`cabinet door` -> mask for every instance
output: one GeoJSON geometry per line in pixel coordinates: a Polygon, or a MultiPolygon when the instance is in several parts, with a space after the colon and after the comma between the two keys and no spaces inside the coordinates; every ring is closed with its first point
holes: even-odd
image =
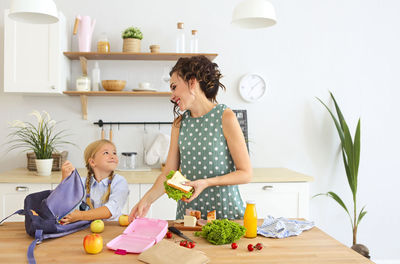
{"type": "Polygon", "coordinates": [[[9,10],[5,10],[4,19],[4,92],[44,93],[60,93],[66,89],[66,71],[70,69],[64,67],[67,59],[62,58],[62,49],[66,49],[66,29],[64,33],[65,23],[65,19],[60,12],[60,22],[48,25],[38,24],[31,24],[14,21],[8,17],[9,10]]]}
{"type": "Polygon", "coordinates": [[[129,215],[131,209],[139,202],[140,198],[140,184],[129,184],[129,196],[128,201],[125,205],[123,210],[123,214],[127,214],[129,215]]]}
{"type": "Polygon", "coordinates": [[[309,198],[308,183],[301,182],[299,183],[251,183],[239,186],[240,191],[243,201],[250,200],[254,200],[256,203],[256,207],[258,218],[263,218],[269,215],[276,217],[299,218],[308,218],[309,198]]]}
{"type": "MultiPolygon", "coordinates": [[[[0,218],[2,219],[20,209],[24,209],[24,200],[27,195],[33,193],[45,190],[49,190],[51,188],[51,184],[26,184],[4,183],[0,185],[0,218]]],[[[15,215],[5,221],[14,221],[23,222],[25,216],[15,215]]]]}
{"type": "MultiPolygon", "coordinates": [[[[176,215],[177,203],[173,199],[169,199],[167,195],[163,194],[160,198],[153,203],[146,217],[151,218],[155,218],[165,220],[170,220],[175,219],[176,215]]],[[[152,186],[152,184],[140,184],[140,188],[141,198],[152,186]]]]}

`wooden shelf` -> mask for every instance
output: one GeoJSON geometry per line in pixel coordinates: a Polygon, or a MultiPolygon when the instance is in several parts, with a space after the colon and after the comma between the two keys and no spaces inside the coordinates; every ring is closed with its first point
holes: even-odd
{"type": "Polygon", "coordinates": [[[70,96],[80,96],[81,104],[82,118],[87,121],[87,97],[90,96],[154,96],[170,96],[172,92],[164,92],[142,91],[136,91],[138,92],[132,91],[91,91],[87,92],[75,91],[64,91],[63,93],[70,96]]]}
{"type": "Polygon", "coordinates": [[[72,60],[79,60],[79,57],[84,57],[89,60],[139,60],[162,61],[175,61],[182,57],[190,57],[198,55],[203,55],[212,61],[219,55],[215,53],[141,53],[119,52],[106,52],[102,53],[98,52],[64,52],[65,56],[72,60]]]}
{"type": "MultiPolygon", "coordinates": [[[[182,57],[190,57],[198,55],[203,55],[212,61],[219,55],[215,53],[146,53],[138,52],[140,53],[122,52],[63,52],[64,56],[65,56],[71,60],[79,60],[83,61],[90,60],[131,60],[154,61],[176,61],[182,57]]],[[[170,96],[172,92],[163,92],[141,91],[127,91],[111,92],[107,91],[89,92],[65,91],[64,94],[71,96],[80,96],[81,103],[82,109],[82,113],[83,119],[87,120],[87,97],[90,96],[170,96]]]]}
{"type": "Polygon", "coordinates": [[[169,92],[164,92],[144,91],[90,91],[86,92],[78,91],[65,91],[62,93],[72,96],[83,96],[81,95],[90,96],[169,96],[173,93],[169,92]]]}

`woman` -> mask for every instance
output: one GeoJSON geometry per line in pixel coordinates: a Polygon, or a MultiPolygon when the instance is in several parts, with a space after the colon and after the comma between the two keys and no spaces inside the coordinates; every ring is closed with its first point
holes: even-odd
{"type": "Polygon", "coordinates": [[[171,71],[170,88],[172,92],[171,100],[174,104],[174,112],[176,116],[172,127],[170,147],[165,167],[162,173],[158,177],[152,187],[132,209],[129,218],[129,222],[138,217],[144,217],[150,208],[151,204],[164,194],[164,182],[169,171],[181,169],[182,174],[191,181],[185,184],[195,188],[191,199],[184,199],[178,202],[176,218],[182,220],[187,208],[201,211],[202,218],[206,220],[207,212],[216,210],[216,218],[242,219],[244,211],[244,207],[237,185],[248,183],[252,177],[252,169],[243,134],[236,117],[232,110],[221,104],[217,104],[216,99],[219,88],[226,89],[219,81],[222,76],[216,63],[212,62],[204,56],[196,56],[189,58],[180,58],[171,71]],[[178,109],[184,113],[179,115],[178,109]]]}

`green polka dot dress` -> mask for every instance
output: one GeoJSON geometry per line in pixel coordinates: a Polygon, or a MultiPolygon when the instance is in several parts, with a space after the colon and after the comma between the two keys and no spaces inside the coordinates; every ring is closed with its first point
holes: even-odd
{"type": "MultiPolygon", "coordinates": [[[[192,118],[189,110],[183,113],[179,134],[180,165],[182,174],[190,180],[194,180],[210,178],[227,174],[236,170],[224,136],[222,126],[222,115],[227,106],[222,104],[217,104],[209,113],[197,118],[192,118]]],[[[201,211],[202,219],[206,219],[208,212],[215,210],[217,219],[227,218],[228,219],[243,219],[244,205],[237,185],[231,185],[229,186],[214,186],[206,188],[196,199],[189,203],[178,201],[176,219],[183,219],[186,209],[192,209],[201,211]]]]}

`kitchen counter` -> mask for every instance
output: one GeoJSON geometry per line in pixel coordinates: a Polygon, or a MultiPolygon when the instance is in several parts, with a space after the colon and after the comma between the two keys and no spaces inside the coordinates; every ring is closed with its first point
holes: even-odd
{"type": "MultiPolygon", "coordinates": [[[[253,178],[251,182],[306,182],[313,181],[313,177],[284,168],[253,168],[253,178]]],[[[51,176],[37,176],[35,171],[29,171],[25,168],[20,168],[0,173],[0,183],[59,183],[61,179],[61,171],[53,171],[51,176]]],[[[161,172],[161,169],[153,169],[150,171],[117,171],[115,172],[125,177],[128,183],[154,183],[155,180],[161,172]]],[[[77,170],[82,177],[86,177],[87,171],[84,167],[77,170]]]]}
{"type": "MultiPolygon", "coordinates": [[[[195,237],[193,231],[183,231],[187,236],[196,242],[196,247],[192,250],[199,250],[205,252],[211,263],[283,263],[288,264],[293,263],[297,264],[324,263],[374,263],[340,243],[319,229],[315,227],[298,236],[281,239],[272,239],[259,236],[253,239],[243,238],[237,241],[238,247],[235,251],[228,245],[212,245],[203,238],[195,237]],[[263,243],[264,247],[261,251],[248,252],[247,247],[249,243],[255,244],[259,242],[263,243]]],[[[89,229],[84,230],[59,238],[47,240],[37,246],[34,252],[37,263],[144,263],[137,260],[138,254],[116,255],[113,251],[106,249],[105,244],[123,232],[124,227],[119,226],[117,222],[106,222],[105,229],[101,234],[104,242],[104,247],[102,252],[96,255],[85,254],[83,247],[83,237],[90,233],[89,229]]],[[[25,233],[24,222],[5,222],[0,228],[0,263],[27,263],[26,255],[28,246],[34,239],[25,233]]],[[[178,243],[182,239],[175,235],[169,240],[178,243]]],[[[259,220],[260,225],[263,220],[259,220]]]]}

